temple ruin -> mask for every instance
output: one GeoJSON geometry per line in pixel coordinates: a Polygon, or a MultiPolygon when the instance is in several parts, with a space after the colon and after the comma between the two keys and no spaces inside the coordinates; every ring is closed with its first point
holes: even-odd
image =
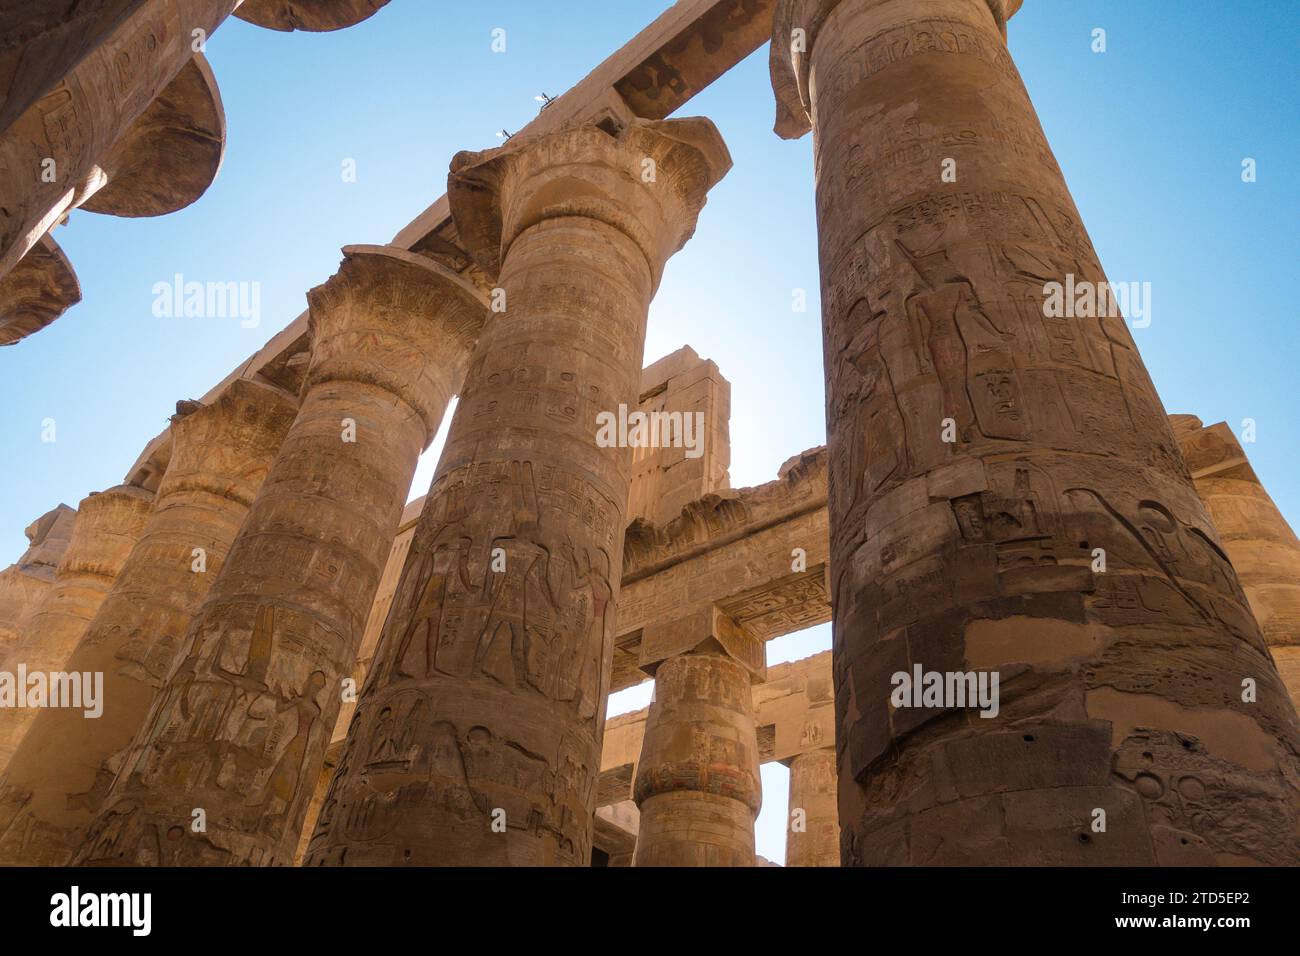
{"type": "MultiPolygon", "coordinates": [[[[0,865],[755,866],[762,763],[790,768],[786,866],[941,865],[1297,865],[1300,848],[1300,544],[1228,426],[1165,412],[1122,315],[1060,319],[1043,309],[1045,283],[1106,278],[1005,43],[1019,0],[680,0],[498,149],[448,156],[447,192],[384,245],[347,245],[336,273],[306,293],[308,309],[198,400],[184,400],[120,483],[34,520],[27,552],[0,575],[0,672],[102,674],[103,718],[73,708],[0,706],[0,865]],[[648,305],[732,159],[711,120],[679,115],[696,93],[769,41],[778,136],[815,134],[828,444],[795,450],[769,483],[733,489],[727,370],[686,346],[666,356],[644,356],[648,305]],[[832,650],[769,667],[767,642],[829,621],[832,650]],[[920,693],[927,674],[995,682],[996,708],[920,693]],[[418,460],[455,400],[448,437],[427,496],[406,503],[418,460]],[[650,707],[606,720],[609,694],[654,680],[650,707]],[[951,142],[961,141],[961,183],[939,178],[951,142]],[[915,673],[918,707],[896,692],[915,673]]],[[[11,91],[0,107],[0,160],[32,172],[52,156],[64,173],[13,177],[0,222],[0,345],[38,333],[81,296],[74,271],[49,233],[74,208],[127,216],[161,216],[201,197],[228,147],[219,92],[198,44],[232,14],[272,30],[342,30],[376,13],[388,0],[96,0],[71,20],[35,13],[0,57],[11,91]]]]}

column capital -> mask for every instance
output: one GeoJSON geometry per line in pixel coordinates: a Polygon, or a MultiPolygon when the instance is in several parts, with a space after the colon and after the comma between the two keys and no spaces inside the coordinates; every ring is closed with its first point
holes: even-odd
{"type": "Polygon", "coordinates": [[[303,392],[326,381],[345,380],[370,384],[397,394],[421,416],[427,431],[426,445],[432,440],[450,395],[464,374],[470,353],[487,315],[488,298],[467,279],[427,257],[391,246],[351,245],[343,248],[344,261],[335,275],[308,293],[311,358],[303,392]]]}
{"type": "Polygon", "coordinates": [[[463,246],[491,278],[498,276],[510,245],[528,228],[548,219],[576,216],[598,220],[626,234],[644,253],[656,287],[666,261],[690,239],[708,192],[731,168],[731,157],[715,125],[707,118],[683,118],[660,121],[635,120],[613,132],[593,124],[572,124],[547,134],[518,136],[504,147],[481,152],[460,152],[453,158],[448,183],[448,200],[463,246]]]}
{"type": "Polygon", "coordinates": [[[80,502],[70,541],[58,568],[58,573],[89,574],[115,578],[120,571],[142,531],[155,497],[153,493],[131,485],[118,485],[102,492],[92,493],[80,502]]]}
{"type": "Polygon", "coordinates": [[[157,493],[159,500],[178,491],[197,490],[232,500],[246,507],[250,506],[296,415],[298,404],[293,395],[275,386],[248,379],[236,379],[209,405],[183,401],[177,403],[177,414],[171,418],[171,456],[157,493]]]}
{"type": "Polygon", "coordinates": [[[657,670],[655,692],[643,742],[642,756],[634,786],[634,798],[639,806],[654,795],[685,790],[722,796],[741,802],[757,815],[761,805],[761,783],[758,772],[757,744],[753,737],[752,693],[749,670],[728,655],[718,652],[698,652],[680,655],[663,662],[657,670]]]}
{"type": "Polygon", "coordinates": [[[261,27],[284,32],[299,30],[309,32],[330,32],[346,28],[366,20],[387,4],[390,0],[245,0],[234,12],[235,17],[261,27]]]}
{"type": "MultiPolygon", "coordinates": [[[[798,139],[812,130],[810,98],[808,94],[809,65],[816,38],[833,12],[848,0],[777,0],[769,56],[770,77],[776,100],[776,116],[774,130],[782,139],[798,139]]],[[[1023,0],[970,0],[972,6],[986,8],[991,14],[1005,40],[1007,22],[1021,7],[1023,0]]],[[[889,0],[865,0],[866,4],[882,5],[889,0]]]]}
{"type": "Polygon", "coordinates": [[[74,269],[60,246],[47,234],[40,238],[9,274],[0,278],[0,346],[13,345],[27,336],[49,325],[82,299],[81,289],[74,269]]]}

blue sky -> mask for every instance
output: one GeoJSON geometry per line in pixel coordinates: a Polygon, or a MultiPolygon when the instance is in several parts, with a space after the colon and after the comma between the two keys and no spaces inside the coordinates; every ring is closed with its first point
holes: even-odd
{"type": "MultiPolygon", "coordinates": [[[[497,146],[496,130],[520,128],[537,110],[536,93],[561,94],[669,5],[665,0],[582,0],[455,3],[442,0],[393,0],[369,21],[337,34],[284,36],[230,19],[207,45],[230,124],[226,157],[218,179],[198,203],[168,218],[128,220],[77,212],[55,234],[79,273],[85,300],[49,328],[14,348],[0,349],[0,407],[5,467],[0,470],[0,565],[22,553],[22,528],[49,508],[118,483],[148,440],[163,428],[176,400],[200,396],[304,309],[304,293],[335,271],[343,244],[385,243],[444,191],[448,161],[457,150],[497,146]],[[238,319],[155,318],[152,286],[179,273],[188,280],[261,283],[261,325],[244,329],[238,319]],[[491,52],[491,30],[506,29],[506,53],[491,52]],[[56,442],[41,442],[42,420],[56,420],[56,442]],[[344,161],[355,160],[356,182],[341,176],[344,161]]],[[[1029,0],[1011,23],[1011,48],[1110,280],[1152,283],[1152,324],[1133,332],[1167,409],[1232,425],[1254,418],[1258,440],[1246,448],[1263,482],[1293,526],[1300,522],[1300,413],[1295,404],[1299,338],[1294,290],[1300,210],[1300,5],[1292,0],[1255,0],[1231,9],[1220,0],[1029,0]],[[1258,182],[1241,182],[1241,161],[1256,159],[1258,182]],[[1092,53],[1092,30],[1106,29],[1106,53],[1092,53]]],[[[770,480],[786,457],[825,442],[810,141],[782,142],[770,132],[773,112],[765,47],[705,91],[684,112],[712,117],[729,144],[736,168],[713,190],[694,239],[672,261],[651,312],[646,362],[687,343],[717,363],[732,383],[732,483],[738,487],[770,480]],[[794,289],[808,290],[808,311],[792,310],[794,289]]],[[[768,765],[758,852],[783,860],[786,771],[768,765]]],[[[829,648],[828,626],[772,643],[772,663],[829,648]]],[[[422,463],[412,495],[424,493],[438,445],[422,463]]],[[[614,710],[643,706],[648,686],[619,698],[614,710]]]]}

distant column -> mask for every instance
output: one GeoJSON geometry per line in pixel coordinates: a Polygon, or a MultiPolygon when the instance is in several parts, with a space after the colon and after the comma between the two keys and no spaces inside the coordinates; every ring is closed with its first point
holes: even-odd
{"type": "Polygon", "coordinates": [[[486,300],[471,283],[426,257],[389,247],[351,246],[337,275],[310,293],[311,356],[299,412],[183,646],[181,659],[164,685],[77,857],[84,863],[189,865],[290,865],[341,702],[342,679],[353,670],[365,622],[395,533],[419,454],[432,440],[454,390],[461,380],[486,311],[486,300]],[[204,833],[191,827],[197,811],[203,811],[204,833]]]}
{"type": "Polygon", "coordinates": [[[11,648],[26,629],[27,620],[35,613],[53,585],[57,567],[67,549],[77,513],[68,506],[61,504],[27,527],[25,531],[30,546],[18,561],[0,572],[0,663],[5,660],[11,648]]]}
{"type": "Polygon", "coordinates": [[[800,753],[790,761],[789,800],[790,823],[787,832],[785,866],[790,867],[839,867],[840,863],[836,762],[834,747],[800,753]]]}
{"type": "Polygon", "coordinates": [[[295,416],[295,398],[272,386],[240,378],[231,384],[210,406],[181,402],[170,426],[171,455],[146,526],[110,592],[64,666],[70,672],[102,674],[102,715],[92,720],[76,709],[49,709],[38,714],[0,781],[5,802],[22,802],[24,811],[12,827],[0,834],[0,865],[66,865],[113,779],[123,754],[143,723],[156,692],[171,671],[190,623],[216,578],[254,498],[295,416]]]}
{"type": "Polygon", "coordinates": [[[1194,416],[1173,415],[1170,419],[1195,485],[1212,518],[1222,545],[1233,565],[1294,704],[1300,710],[1300,541],[1258,478],[1241,445],[1225,422],[1204,428],[1194,416]]]}
{"type": "MultiPolygon", "coordinates": [[[[18,679],[22,673],[47,675],[61,669],[106,597],[143,530],[154,495],[137,487],[122,485],[88,496],[79,506],[70,541],[56,572],[53,586],[0,666],[0,670],[18,679]]],[[[0,706],[0,773],[5,769],[40,708],[16,706],[11,700],[0,706]]],[[[17,810],[6,806],[0,808],[0,833],[17,810]]]]}
{"type": "Polygon", "coordinates": [[[634,789],[641,816],[633,865],[666,867],[755,866],[754,823],[761,805],[761,784],[750,671],[722,651],[702,649],[664,660],[656,669],[654,697],[650,705],[634,789]]]}
{"type": "Polygon", "coordinates": [[[455,157],[448,192],[459,237],[499,285],[504,311],[491,315],[474,356],[432,488],[340,762],[309,846],[307,865],[588,865],[631,464],[625,441],[599,439],[602,414],[636,407],[648,306],[667,260],[690,237],[707,192],[731,164],[715,128],[705,119],[631,123],[613,134],[591,124],[536,137],[518,137],[501,150],[455,157]]]}

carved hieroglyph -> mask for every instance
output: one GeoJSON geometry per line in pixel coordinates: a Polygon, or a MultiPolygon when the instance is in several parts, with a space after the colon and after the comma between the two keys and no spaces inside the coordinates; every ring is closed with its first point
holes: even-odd
{"type": "MultiPolygon", "coordinates": [[[[70,540],[56,572],[53,586],[0,663],[0,671],[16,674],[21,664],[29,673],[59,671],[104,600],[142,532],[154,497],[150,492],[126,485],[91,494],[80,503],[70,540]]],[[[4,770],[35,716],[37,708],[0,708],[0,773],[4,770]]],[[[0,833],[13,808],[0,807],[0,833]]]]}
{"type": "Polygon", "coordinates": [[[427,258],[390,247],[352,246],[336,276],[309,294],[313,344],[300,410],[202,609],[190,627],[181,658],[161,690],[77,858],[88,863],[258,865],[291,864],[298,837],[365,623],[420,452],[432,440],[454,389],[461,380],[486,311],[485,299],[469,282],[427,258]],[[191,829],[192,810],[206,811],[206,833],[191,829]]]}
{"type": "Polygon", "coordinates": [[[785,0],[778,7],[772,49],[780,133],[794,136],[815,125],[816,200],[822,281],[830,483],[831,563],[843,862],[849,864],[1297,863],[1300,859],[1296,786],[1300,725],[1240,587],[1184,466],[1159,400],[1122,318],[1047,318],[1043,288],[1049,281],[1104,282],[1103,273],[1004,41],[1004,0],[785,0]],[[893,675],[915,667],[937,673],[1000,672],[1000,713],[990,720],[956,707],[893,707],[893,675]],[[1091,832],[1098,808],[1108,815],[1104,839],[1091,832]]]}
{"type": "Polygon", "coordinates": [[[1188,468],[1217,530],[1221,544],[1231,560],[1293,702],[1300,710],[1300,541],[1256,475],[1239,441],[1225,422],[1204,428],[1195,416],[1173,415],[1171,420],[1188,468]]]}
{"type": "Polygon", "coordinates": [[[635,783],[634,797],[641,813],[634,866],[754,866],[754,822],[761,805],[758,751],[752,703],[751,671],[720,650],[701,650],[669,658],[658,667],[635,783]]]}
{"type": "Polygon", "coordinates": [[[307,864],[415,865],[587,865],[631,465],[629,449],[597,446],[598,414],[636,406],[648,305],[667,259],[688,240],[708,190],[731,165],[716,129],[705,119],[628,124],[610,132],[588,124],[537,137],[519,137],[501,150],[456,156],[449,181],[450,204],[462,242],[504,294],[505,311],[491,315],[477,349],[378,650],[308,851],[307,864]]]}
{"type": "Polygon", "coordinates": [[[61,504],[26,527],[25,531],[30,547],[14,564],[0,571],[0,662],[4,661],[21,634],[25,632],[28,619],[35,613],[54,583],[57,567],[68,547],[77,512],[66,505],[61,504]]]}
{"type": "Polygon", "coordinates": [[[0,864],[63,865],[71,860],[80,831],[89,823],[113,779],[124,751],[138,732],[156,692],[170,672],[187,629],[219,571],[260,486],[295,416],[297,400],[280,389],[250,380],[236,380],[211,406],[180,402],[171,426],[172,452],[148,522],[110,592],[64,666],[67,671],[103,674],[104,714],[88,720],[80,709],[45,709],[36,717],[0,781],[5,805],[23,805],[22,813],[0,837],[0,864]]]}

